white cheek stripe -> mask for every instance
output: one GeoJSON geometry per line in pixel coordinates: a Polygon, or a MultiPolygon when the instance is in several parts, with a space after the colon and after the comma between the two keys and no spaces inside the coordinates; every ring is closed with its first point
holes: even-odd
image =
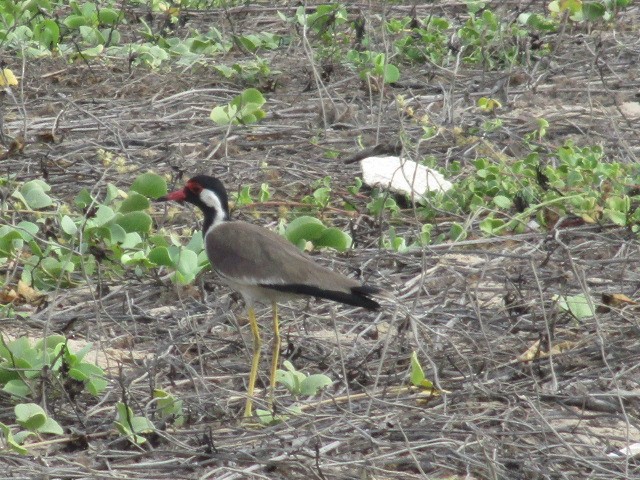
{"type": "Polygon", "coordinates": [[[209,231],[222,222],[226,219],[226,213],[221,204],[219,197],[212,191],[207,189],[203,189],[199,195],[200,199],[206,206],[211,208],[215,210],[215,215],[211,226],[209,231]]]}

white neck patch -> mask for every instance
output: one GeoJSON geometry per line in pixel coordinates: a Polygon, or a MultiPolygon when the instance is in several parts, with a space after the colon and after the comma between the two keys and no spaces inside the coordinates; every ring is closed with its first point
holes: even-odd
{"type": "Polygon", "coordinates": [[[222,205],[219,197],[212,191],[207,189],[203,189],[199,195],[200,199],[206,206],[215,210],[215,214],[213,220],[213,222],[209,230],[210,230],[225,220],[226,220],[226,212],[222,205]]]}

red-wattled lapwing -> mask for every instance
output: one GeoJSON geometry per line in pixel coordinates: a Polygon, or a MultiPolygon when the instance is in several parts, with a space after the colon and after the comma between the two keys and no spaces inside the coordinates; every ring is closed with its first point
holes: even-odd
{"type": "Polygon", "coordinates": [[[315,263],[295,246],[279,235],[262,227],[240,221],[230,221],[227,193],[223,185],[218,179],[203,174],[190,179],[182,189],[169,194],[158,200],[188,202],[198,207],[204,214],[203,232],[206,251],[212,267],[225,283],[242,295],[247,306],[249,323],[253,337],[253,356],[248,388],[248,395],[244,415],[252,416],[252,400],[260,356],[261,341],[254,309],[255,301],[272,303],[274,338],[273,353],[270,375],[270,403],[273,394],[280,347],[280,339],[277,309],[277,302],[303,296],[312,296],[373,310],[381,306],[369,297],[380,292],[378,288],[364,284],[315,263]]]}

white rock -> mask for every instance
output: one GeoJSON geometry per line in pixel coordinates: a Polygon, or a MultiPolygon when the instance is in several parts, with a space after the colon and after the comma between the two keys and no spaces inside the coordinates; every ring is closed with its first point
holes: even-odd
{"type": "Polygon", "coordinates": [[[393,156],[384,157],[369,157],[360,161],[363,174],[363,182],[370,187],[380,187],[387,188],[393,192],[405,194],[417,200],[427,192],[435,191],[446,192],[452,187],[452,183],[446,180],[443,175],[436,171],[412,161],[393,156]]]}
{"type": "Polygon", "coordinates": [[[640,102],[624,102],[619,107],[621,112],[630,120],[636,119],[640,118],[640,102]]]}
{"type": "Polygon", "coordinates": [[[635,457],[640,455],[640,443],[635,443],[625,447],[617,452],[613,452],[608,454],[609,457],[619,457],[623,456],[628,457],[635,457]]]}

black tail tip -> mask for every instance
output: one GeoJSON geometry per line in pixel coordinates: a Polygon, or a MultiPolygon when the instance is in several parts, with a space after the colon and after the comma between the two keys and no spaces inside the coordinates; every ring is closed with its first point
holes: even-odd
{"type": "Polygon", "coordinates": [[[373,295],[377,294],[381,292],[380,288],[368,285],[362,285],[357,287],[353,287],[351,290],[352,294],[358,299],[356,301],[358,306],[371,310],[377,310],[380,308],[380,304],[374,300],[370,298],[373,295]]]}

